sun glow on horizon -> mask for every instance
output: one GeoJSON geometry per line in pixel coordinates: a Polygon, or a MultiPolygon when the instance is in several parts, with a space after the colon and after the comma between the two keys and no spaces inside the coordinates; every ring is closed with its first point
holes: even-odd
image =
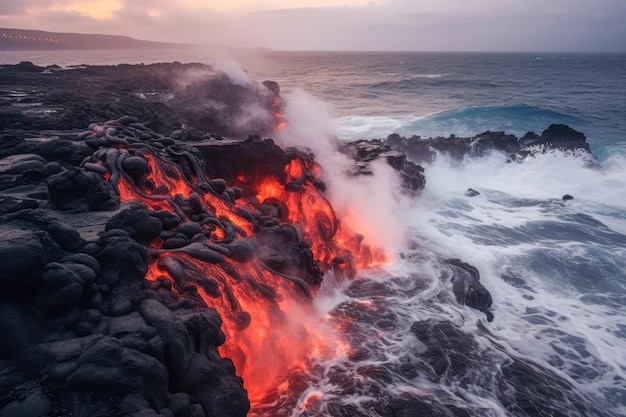
{"type": "Polygon", "coordinates": [[[72,12],[98,20],[114,19],[116,17],[115,12],[122,9],[124,6],[124,0],[118,0],[95,1],[85,0],[75,0],[70,2],[58,2],[49,7],[45,8],[35,7],[37,8],[29,8],[28,12],[36,14],[46,11],[53,11],[57,12],[61,11],[66,12],[72,12]]]}
{"type": "Polygon", "coordinates": [[[289,0],[233,0],[226,2],[219,0],[182,0],[180,5],[186,8],[201,9],[206,9],[223,12],[240,11],[254,11],[278,9],[311,8],[327,8],[350,7],[360,7],[370,5],[382,4],[385,0],[301,0],[296,3],[289,0]]]}

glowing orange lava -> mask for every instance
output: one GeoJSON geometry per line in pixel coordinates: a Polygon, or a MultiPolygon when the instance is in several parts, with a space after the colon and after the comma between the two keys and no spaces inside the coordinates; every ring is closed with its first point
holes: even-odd
{"type": "MultiPolygon", "coordinates": [[[[180,252],[162,250],[162,241],[151,242],[153,258],[146,277],[150,282],[165,277],[172,282],[172,290],[182,297],[192,298],[217,310],[222,318],[226,341],[220,348],[221,355],[232,359],[253,405],[270,393],[279,391],[287,384],[286,375],[298,369],[306,372],[312,358],[327,355],[333,356],[349,352],[350,347],[346,342],[335,339],[326,317],[319,316],[296,283],[265,266],[256,256],[238,262],[225,255],[222,261],[208,262],[180,252]],[[184,283],[171,274],[175,269],[168,269],[173,262],[184,270],[184,283]]],[[[232,181],[253,181],[254,194],[235,203],[211,191],[206,191],[187,180],[178,166],[157,156],[146,149],[140,151],[150,170],[138,178],[120,175],[116,185],[122,201],[138,200],[155,210],[176,210],[174,199],[198,195],[203,211],[215,215],[213,223],[202,224],[209,241],[216,245],[229,236],[237,238],[252,237],[254,230],[254,223],[238,211],[239,206],[253,213],[268,200],[280,202],[286,211],[276,220],[296,226],[301,239],[308,243],[323,272],[332,269],[349,277],[353,276],[357,269],[385,260],[384,254],[373,250],[363,242],[363,237],[345,228],[324,196],[320,167],[307,155],[297,155],[284,169],[283,178],[271,176],[253,179],[239,176],[232,181]]],[[[322,393],[312,392],[301,405],[305,410],[321,398],[322,393]]]]}

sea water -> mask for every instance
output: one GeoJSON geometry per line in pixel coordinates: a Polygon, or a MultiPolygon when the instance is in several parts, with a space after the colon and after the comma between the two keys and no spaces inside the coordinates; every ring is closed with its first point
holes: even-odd
{"type": "MultiPolygon", "coordinates": [[[[337,283],[328,278],[315,302],[337,321],[351,345],[361,345],[360,353],[333,358],[320,358],[307,380],[307,390],[296,392],[290,405],[274,410],[274,415],[305,415],[564,416],[626,416],[626,127],[626,55],[593,54],[417,53],[381,52],[286,52],[258,51],[254,55],[241,54],[235,58],[253,80],[277,80],[286,98],[303,89],[316,100],[308,111],[327,113],[321,119],[340,140],[383,138],[394,132],[407,136],[472,136],[488,130],[522,135],[528,131],[540,133],[552,123],[564,123],[585,133],[601,167],[591,169],[582,159],[554,151],[516,163],[507,163],[506,156],[496,153],[455,162],[442,155],[426,167],[427,184],[420,197],[399,201],[393,213],[405,237],[396,245],[393,264],[363,272],[352,282],[337,283]],[[483,285],[492,293],[494,320],[488,323],[484,314],[458,304],[451,295],[450,271],[442,260],[455,257],[478,268],[483,285]],[[470,198],[463,193],[469,186],[481,194],[470,198]],[[567,193],[575,199],[560,200],[567,193]]],[[[0,52],[0,64],[29,60],[40,65],[110,64],[146,62],[197,61],[229,67],[233,59],[186,51],[145,51],[122,54],[115,51],[65,52],[51,54],[0,52]]]]}

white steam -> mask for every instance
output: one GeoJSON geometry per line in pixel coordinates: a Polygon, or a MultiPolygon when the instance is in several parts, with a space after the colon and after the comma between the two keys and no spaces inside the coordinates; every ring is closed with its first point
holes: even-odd
{"type": "Polygon", "coordinates": [[[353,161],[347,156],[337,150],[338,140],[336,136],[336,127],[330,115],[329,106],[302,90],[295,90],[284,96],[285,106],[284,112],[287,124],[279,133],[277,139],[283,144],[290,146],[311,148],[316,160],[323,168],[323,178],[328,188],[328,197],[336,212],[348,222],[354,231],[365,236],[365,241],[372,246],[388,250],[398,250],[405,240],[405,230],[396,214],[400,203],[404,198],[400,189],[399,175],[385,161],[376,161],[371,164],[372,175],[351,176],[347,173],[353,161]]]}
{"type": "Polygon", "coordinates": [[[252,84],[252,81],[249,76],[241,66],[236,62],[230,59],[220,59],[215,65],[216,69],[226,74],[229,78],[232,83],[236,85],[245,86],[252,84]]]}

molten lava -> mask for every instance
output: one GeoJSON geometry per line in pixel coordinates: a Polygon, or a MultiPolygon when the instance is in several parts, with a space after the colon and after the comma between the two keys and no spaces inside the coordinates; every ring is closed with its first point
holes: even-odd
{"type": "MultiPolygon", "coordinates": [[[[203,232],[193,237],[188,248],[163,249],[163,238],[151,242],[152,263],[146,276],[147,280],[169,280],[176,294],[217,309],[222,319],[226,341],[220,349],[222,355],[231,358],[243,380],[253,406],[267,396],[278,395],[288,389],[290,373],[308,370],[311,358],[347,353],[351,349],[346,343],[332,337],[331,325],[316,313],[309,300],[311,290],[303,278],[270,266],[247,247],[246,238],[254,237],[256,220],[270,213],[277,224],[294,225],[300,239],[308,244],[320,269],[351,277],[361,268],[384,261],[385,255],[373,250],[363,242],[363,237],[354,233],[341,221],[325,197],[320,168],[309,155],[297,151],[280,176],[269,175],[262,178],[247,178],[242,174],[230,180],[248,191],[248,198],[235,201],[232,194],[206,184],[194,184],[204,179],[184,175],[180,167],[146,147],[129,151],[145,161],[145,171],[121,175],[104,175],[116,186],[122,201],[139,200],[154,210],[168,210],[177,214],[182,222],[192,221],[200,224],[203,232]]],[[[316,392],[310,394],[302,405],[303,410],[310,407],[322,396],[316,392]]]]}

